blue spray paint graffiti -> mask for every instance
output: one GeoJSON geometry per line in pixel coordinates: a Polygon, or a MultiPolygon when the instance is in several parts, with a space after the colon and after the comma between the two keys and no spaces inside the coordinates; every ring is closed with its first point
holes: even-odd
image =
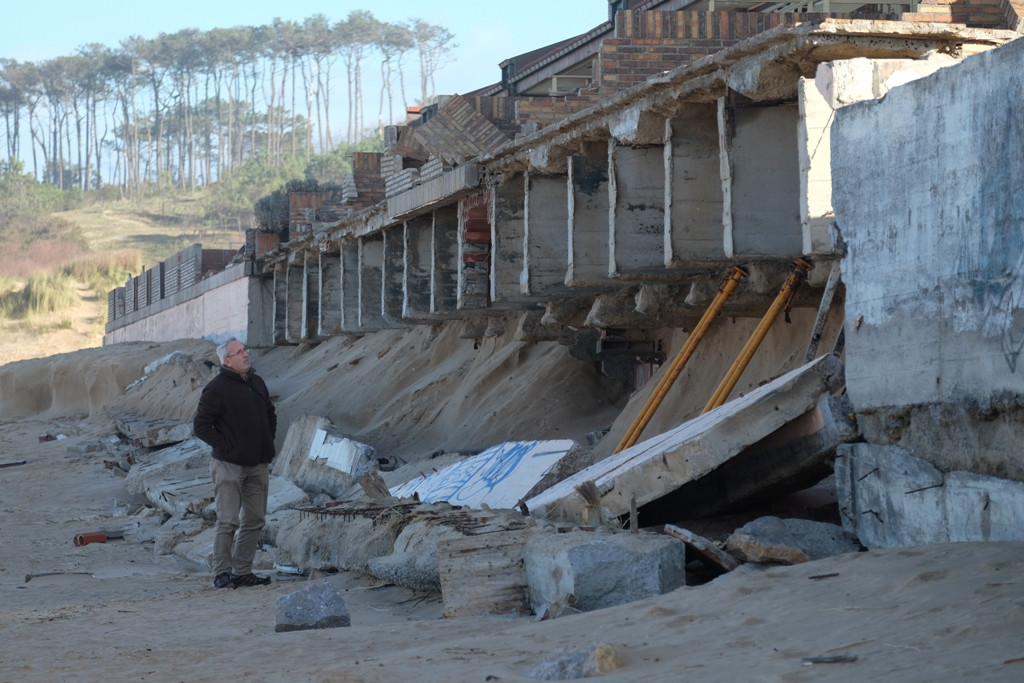
{"type": "Polygon", "coordinates": [[[392,495],[405,498],[415,492],[425,502],[446,501],[454,505],[478,507],[483,503],[495,508],[512,508],[544,475],[576,445],[572,440],[511,442],[493,447],[464,461],[450,466],[430,476],[418,478],[391,490],[392,495]]]}

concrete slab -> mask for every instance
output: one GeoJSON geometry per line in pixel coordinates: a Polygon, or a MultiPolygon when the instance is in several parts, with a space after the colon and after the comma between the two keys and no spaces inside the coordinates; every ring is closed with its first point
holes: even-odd
{"type": "Polygon", "coordinates": [[[165,418],[153,418],[135,412],[118,416],[115,422],[118,431],[129,439],[136,445],[152,448],[177,443],[193,437],[193,430],[191,422],[181,422],[165,418]]]}
{"type": "MultiPolygon", "coordinates": [[[[836,356],[829,354],[784,375],[744,396],[689,421],[674,429],[637,444],[583,470],[526,501],[532,514],[569,521],[593,521],[591,511],[594,505],[606,520],[629,514],[632,499],[640,506],[658,499],[688,483],[709,474],[738,453],[814,408],[825,395],[833,393],[843,386],[843,364],[836,356]],[[599,500],[588,503],[575,488],[591,481],[596,485],[599,500]]],[[[786,467],[783,459],[778,466],[786,467]]]]}
{"type": "Polygon", "coordinates": [[[417,494],[420,500],[427,502],[445,501],[451,504],[475,508],[485,505],[491,508],[513,508],[522,500],[579,470],[589,456],[579,444],[571,440],[538,441],[508,442],[490,448],[461,462],[455,463],[434,474],[414,479],[402,485],[390,488],[390,494],[400,498],[407,498],[417,494]]]}
{"type": "Polygon", "coordinates": [[[152,483],[171,477],[173,473],[178,473],[188,470],[199,470],[204,467],[208,468],[208,464],[211,457],[211,446],[194,437],[187,440],[141,457],[130,469],[125,479],[126,490],[131,494],[141,494],[146,492],[152,483]]]}
{"type": "MultiPolygon", "coordinates": [[[[208,470],[185,470],[178,475],[148,482],[145,494],[148,500],[156,507],[172,515],[194,514],[209,520],[216,519],[214,504],[214,488],[208,470]]],[[[285,478],[271,475],[267,509],[267,515],[286,509],[306,505],[310,502],[307,494],[285,478]]]]}

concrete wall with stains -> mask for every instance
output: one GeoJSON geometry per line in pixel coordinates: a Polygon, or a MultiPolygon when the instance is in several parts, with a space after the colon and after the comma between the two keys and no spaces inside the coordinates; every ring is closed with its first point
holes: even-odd
{"type": "Polygon", "coordinates": [[[836,222],[848,249],[841,266],[846,289],[847,387],[869,441],[907,445],[943,469],[966,469],[1022,479],[1024,470],[1019,444],[1024,432],[1024,358],[1024,310],[1024,154],[1020,145],[1024,139],[1024,42],[1020,39],[889,91],[884,98],[837,108],[832,134],[833,187],[836,222]]]}

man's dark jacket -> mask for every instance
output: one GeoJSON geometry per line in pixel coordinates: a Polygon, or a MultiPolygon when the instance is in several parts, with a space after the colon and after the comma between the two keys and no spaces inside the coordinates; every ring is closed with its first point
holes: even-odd
{"type": "Polygon", "coordinates": [[[275,455],[274,442],[277,424],[276,412],[264,382],[251,368],[246,378],[229,368],[222,367],[219,374],[207,384],[202,393],[193,423],[194,434],[213,448],[213,458],[241,466],[253,466],[260,463],[270,463],[275,455]]]}

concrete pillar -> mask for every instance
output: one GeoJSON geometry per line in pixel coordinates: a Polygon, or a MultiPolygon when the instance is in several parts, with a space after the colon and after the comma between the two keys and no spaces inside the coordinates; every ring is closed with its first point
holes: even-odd
{"type": "Polygon", "coordinates": [[[716,105],[700,104],[684,104],[678,117],[666,121],[669,150],[667,167],[668,185],[665,250],[665,267],[670,268],[683,268],[697,266],[706,261],[721,261],[725,258],[722,218],[723,201],[719,154],[717,112],[716,105]]]}
{"type": "Polygon", "coordinates": [[[318,335],[325,336],[335,334],[341,329],[342,296],[341,285],[341,267],[340,252],[332,245],[330,249],[319,254],[319,278],[320,300],[318,335]]]}
{"type": "Polygon", "coordinates": [[[609,186],[607,146],[590,144],[584,146],[583,154],[575,155],[569,158],[568,167],[569,202],[568,207],[568,262],[565,283],[571,287],[578,288],[599,285],[607,285],[609,281],[609,186]]]}
{"type": "Polygon", "coordinates": [[[289,262],[286,267],[285,327],[285,338],[288,343],[297,343],[302,340],[304,331],[305,285],[305,270],[303,260],[289,262]]]}
{"type": "Polygon", "coordinates": [[[493,190],[492,234],[494,238],[491,257],[490,296],[492,304],[506,304],[521,300],[521,292],[520,285],[524,269],[526,177],[524,173],[508,173],[493,190]]]}
{"type": "Polygon", "coordinates": [[[339,242],[340,258],[341,316],[341,326],[343,331],[352,333],[360,331],[359,320],[359,245],[357,239],[344,239],[339,242]]]}
{"type": "Polygon", "coordinates": [[[376,330],[386,327],[383,315],[383,298],[382,289],[383,283],[384,239],[382,232],[358,238],[359,250],[359,329],[364,330],[376,330]]]}
{"type": "Polygon", "coordinates": [[[434,221],[434,215],[420,216],[403,222],[403,249],[404,253],[402,318],[409,321],[425,321],[430,319],[432,286],[431,270],[433,246],[432,241],[434,221]]]}
{"type": "Polygon", "coordinates": [[[611,216],[609,276],[630,279],[656,274],[664,275],[665,194],[665,146],[660,144],[628,146],[619,144],[613,137],[608,142],[611,216]]]}
{"type": "Polygon", "coordinates": [[[382,313],[385,323],[390,327],[397,327],[404,326],[403,319],[405,273],[406,269],[405,260],[405,233],[404,224],[400,224],[382,231],[382,261],[381,265],[382,291],[382,313]]]}
{"type": "Polygon", "coordinates": [[[566,294],[565,280],[568,264],[568,178],[564,175],[540,175],[528,172],[526,176],[525,219],[525,251],[523,269],[520,284],[520,294],[529,297],[542,297],[555,294],[566,294]]]}
{"type": "Polygon", "coordinates": [[[252,276],[248,278],[248,317],[245,343],[250,346],[257,347],[266,347],[275,344],[272,334],[274,328],[273,319],[275,308],[274,301],[275,277],[271,276],[252,276]]]}
{"type": "Polygon", "coordinates": [[[815,85],[814,79],[801,78],[798,83],[799,122],[798,129],[798,141],[800,193],[800,216],[802,231],[803,253],[808,254],[824,254],[833,251],[828,227],[834,216],[832,204],[831,147],[831,123],[833,119],[833,109],[815,85]]]}
{"type": "Polygon", "coordinates": [[[286,344],[288,340],[286,335],[287,323],[287,267],[282,264],[277,264],[274,270],[273,279],[273,286],[272,343],[276,345],[286,344]]]}
{"type": "Polygon", "coordinates": [[[318,339],[320,311],[320,265],[318,252],[303,252],[304,262],[303,275],[304,279],[303,288],[304,303],[302,313],[302,340],[318,339]]]}
{"type": "MultiPolygon", "coordinates": [[[[431,230],[430,297],[430,313],[442,315],[457,312],[459,301],[461,259],[459,233],[459,205],[451,205],[440,208],[434,212],[433,223],[431,230]]],[[[485,203],[484,208],[486,214],[487,207],[485,203]]]]}
{"type": "Polygon", "coordinates": [[[797,146],[799,107],[795,104],[760,106],[736,101],[744,98],[737,97],[723,105],[722,152],[727,158],[731,176],[722,182],[729,183],[729,204],[724,209],[731,217],[731,255],[745,259],[762,257],[787,258],[800,256],[803,252],[803,232],[800,219],[801,198],[797,146]]]}

